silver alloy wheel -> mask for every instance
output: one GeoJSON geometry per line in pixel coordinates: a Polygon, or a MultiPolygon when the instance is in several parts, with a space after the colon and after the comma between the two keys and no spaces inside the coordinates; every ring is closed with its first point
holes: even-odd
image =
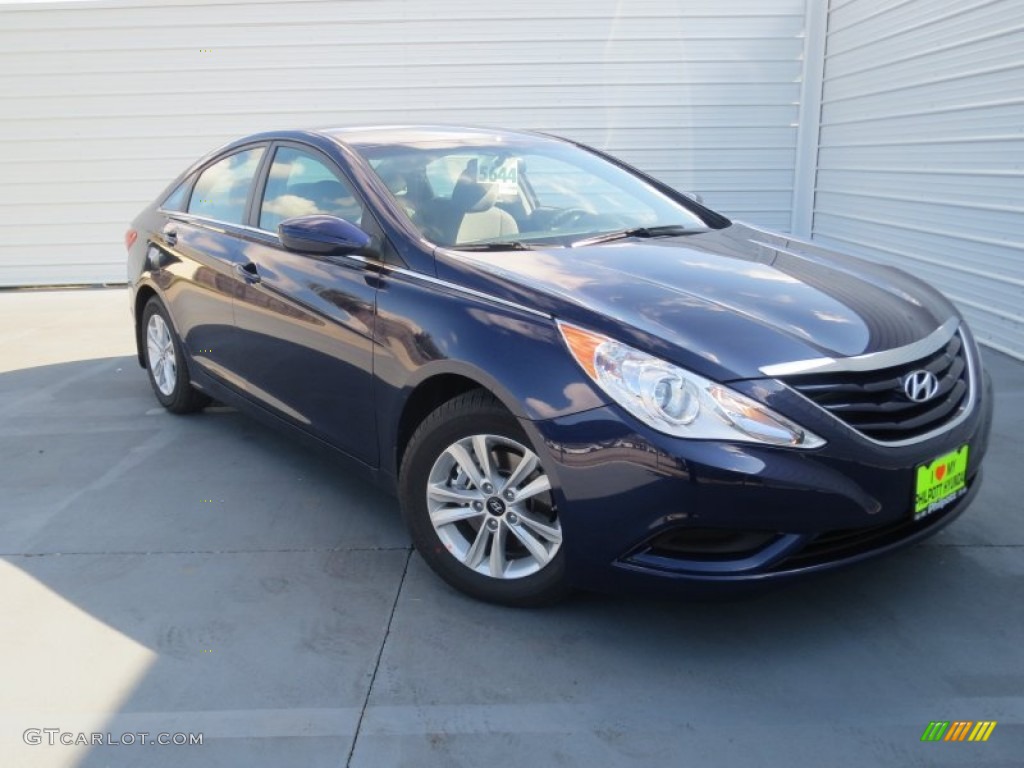
{"type": "Polygon", "coordinates": [[[550,491],[550,482],[535,454],[522,444],[503,436],[479,434],[464,438],[450,445],[436,460],[429,474],[426,495],[430,520],[441,542],[454,557],[475,572],[500,579],[517,579],[539,572],[554,558],[562,542],[561,527],[550,491]]]}
{"type": "Polygon", "coordinates": [[[173,340],[169,329],[161,314],[152,314],[147,325],[147,346],[149,366],[158,390],[164,395],[170,397],[174,391],[177,381],[177,366],[173,340]]]}

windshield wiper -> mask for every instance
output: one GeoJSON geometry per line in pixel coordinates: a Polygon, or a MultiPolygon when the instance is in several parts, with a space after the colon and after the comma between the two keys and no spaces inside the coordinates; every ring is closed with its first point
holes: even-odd
{"type": "Polygon", "coordinates": [[[535,250],[540,246],[534,246],[528,245],[520,241],[491,241],[493,242],[474,243],[450,246],[449,247],[455,250],[474,251],[516,251],[535,250]]]}
{"type": "Polygon", "coordinates": [[[682,225],[675,224],[646,227],[639,227],[620,230],[597,235],[572,242],[571,247],[578,247],[597,244],[634,237],[641,238],[653,238],[695,233],[702,230],[688,228],[682,225]]]}

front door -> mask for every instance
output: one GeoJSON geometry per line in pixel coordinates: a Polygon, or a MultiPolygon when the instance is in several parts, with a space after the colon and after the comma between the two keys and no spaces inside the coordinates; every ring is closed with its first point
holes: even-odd
{"type": "Polygon", "coordinates": [[[374,467],[379,462],[372,382],[372,340],[375,311],[374,274],[359,260],[340,257],[331,260],[285,251],[275,234],[278,222],[291,216],[316,213],[338,215],[360,225],[362,209],[349,184],[328,159],[296,146],[277,146],[261,198],[254,204],[257,228],[265,234],[253,236],[244,249],[249,277],[235,302],[236,348],[239,375],[248,394],[279,416],[374,467]]]}

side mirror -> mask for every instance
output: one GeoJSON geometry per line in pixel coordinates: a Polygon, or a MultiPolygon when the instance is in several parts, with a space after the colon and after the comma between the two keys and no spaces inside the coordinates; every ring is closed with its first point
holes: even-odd
{"type": "Polygon", "coordinates": [[[282,221],[278,227],[278,233],[283,246],[290,251],[323,255],[337,255],[363,253],[370,249],[372,238],[355,224],[335,216],[318,214],[293,217],[282,221]]]}
{"type": "Polygon", "coordinates": [[[703,204],[704,200],[702,196],[698,193],[694,192],[684,192],[683,194],[687,197],[691,199],[699,204],[703,204]]]}

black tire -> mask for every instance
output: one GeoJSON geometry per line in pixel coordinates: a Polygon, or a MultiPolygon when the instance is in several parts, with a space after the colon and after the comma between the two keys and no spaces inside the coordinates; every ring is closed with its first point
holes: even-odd
{"type": "MultiPolygon", "coordinates": [[[[516,419],[489,393],[476,389],[444,403],[425,418],[410,440],[400,468],[399,491],[402,513],[418,552],[437,574],[456,589],[484,601],[516,607],[531,607],[555,603],[569,593],[557,509],[550,490],[526,496],[527,486],[537,487],[536,481],[547,477],[529,440],[516,419]],[[508,498],[486,481],[477,489],[457,462],[446,468],[459,441],[472,441],[473,435],[482,440],[492,472],[479,475],[510,482],[527,450],[537,460],[536,469],[522,475],[508,491],[508,498]],[[442,525],[440,533],[432,521],[427,492],[433,472],[435,485],[438,477],[450,478],[441,485],[446,489],[479,496],[483,511],[471,512],[469,501],[435,503],[435,514],[451,511],[469,513],[473,517],[442,525]],[[488,553],[476,567],[503,574],[499,577],[480,572],[469,565],[475,546],[469,540],[484,534],[489,543],[475,551],[488,553]],[[492,563],[491,553],[500,541],[502,555],[492,563]],[[497,514],[490,508],[495,497],[502,503],[497,514]],[[524,545],[524,535],[535,543],[532,552],[524,545]],[[461,545],[469,545],[469,551],[459,555],[461,545]],[[485,526],[495,526],[493,532],[481,530],[485,526]],[[543,549],[538,557],[536,546],[538,541],[543,549]],[[522,490],[523,500],[512,500],[522,490]],[[487,486],[492,492],[481,492],[487,486]]],[[[469,456],[479,472],[478,450],[469,456]]]]}
{"type": "MultiPolygon", "coordinates": [[[[141,335],[145,361],[149,380],[157,399],[163,407],[174,413],[184,414],[198,411],[210,403],[210,398],[191,385],[187,361],[183,348],[165,307],[157,297],[151,297],[145,306],[142,317],[141,335]],[[159,374],[154,373],[153,351],[149,342],[151,323],[155,323],[158,329],[160,321],[164,325],[169,339],[169,348],[173,355],[174,376],[172,387],[169,378],[158,380],[159,374]],[[159,321],[153,321],[156,316],[159,321]]],[[[156,361],[157,370],[161,369],[160,361],[156,361]]]]}

